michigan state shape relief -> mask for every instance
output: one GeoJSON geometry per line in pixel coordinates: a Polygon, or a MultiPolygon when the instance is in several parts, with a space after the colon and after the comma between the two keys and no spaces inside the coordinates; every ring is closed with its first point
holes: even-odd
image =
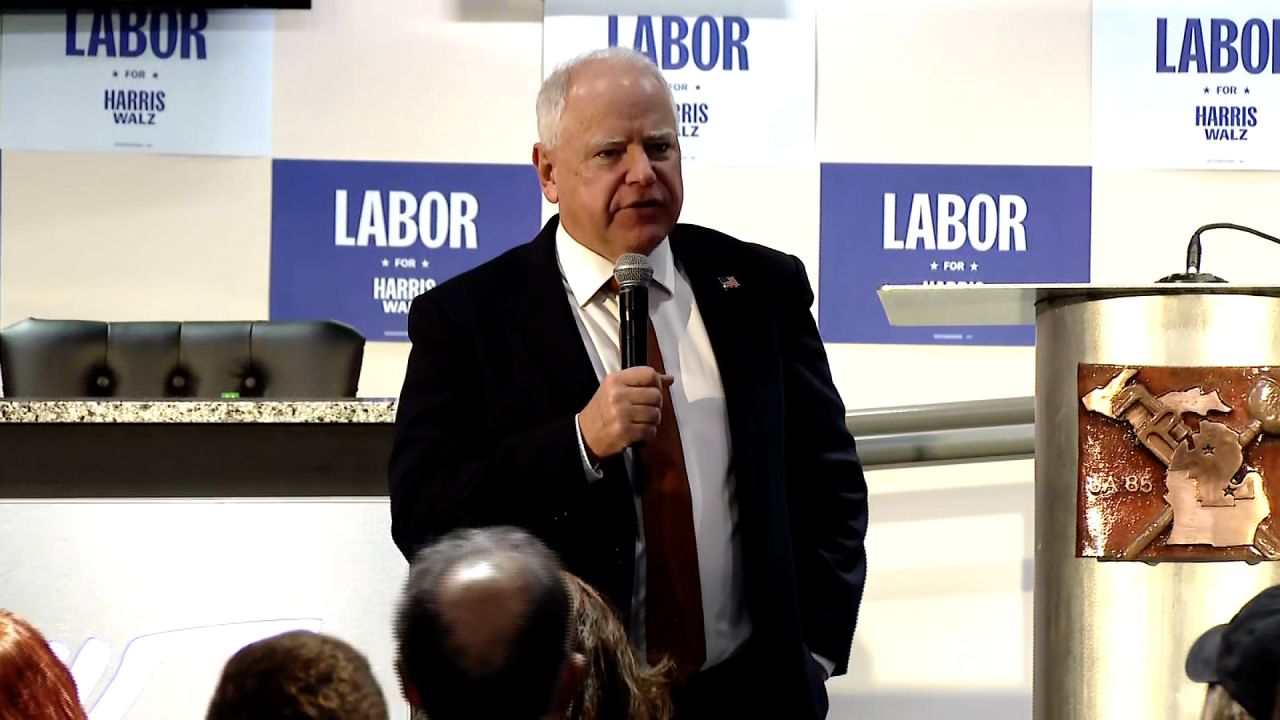
{"type": "Polygon", "coordinates": [[[1280,526],[1273,526],[1272,509],[1280,491],[1280,368],[1250,367],[1147,367],[1081,364],[1078,369],[1079,425],[1079,465],[1077,555],[1081,557],[1149,561],[1258,561],[1280,559],[1280,526]]]}

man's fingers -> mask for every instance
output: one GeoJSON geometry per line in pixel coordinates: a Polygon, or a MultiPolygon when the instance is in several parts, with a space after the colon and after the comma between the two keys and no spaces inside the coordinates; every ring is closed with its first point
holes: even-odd
{"type": "Polygon", "coordinates": [[[661,419],[661,410],[657,407],[637,405],[633,407],[629,414],[630,421],[635,424],[658,425],[661,419]]]}
{"type": "Polygon", "coordinates": [[[634,405],[658,407],[662,406],[662,394],[657,388],[651,387],[632,388],[627,395],[627,400],[634,405]]]}
{"type": "Polygon", "coordinates": [[[579,421],[584,441],[589,451],[597,457],[610,457],[622,451],[629,445],[655,438],[662,418],[664,389],[675,381],[672,375],[660,373],[651,367],[638,366],[610,374],[580,416],[579,421]]]}
{"type": "Polygon", "coordinates": [[[643,387],[647,386],[658,387],[662,375],[652,368],[647,366],[638,366],[618,372],[618,377],[624,384],[633,387],[643,387]]]}

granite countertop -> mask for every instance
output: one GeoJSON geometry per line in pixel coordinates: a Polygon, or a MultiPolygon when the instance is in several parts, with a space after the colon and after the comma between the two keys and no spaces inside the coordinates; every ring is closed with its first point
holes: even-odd
{"type": "Polygon", "coordinates": [[[0,400],[0,424],[115,423],[223,424],[242,423],[285,424],[389,424],[394,421],[397,401],[393,399],[372,398],[317,401],[226,400],[0,400]]]}

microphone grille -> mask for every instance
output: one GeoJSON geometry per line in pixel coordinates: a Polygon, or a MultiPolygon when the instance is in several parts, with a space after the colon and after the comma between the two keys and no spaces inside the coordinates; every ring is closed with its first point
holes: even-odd
{"type": "Polygon", "coordinates": [[[614,270],[614,277],[619,287],[636,286],[648,286],[654,274],[648,256],[637,253],[627,253],[618,258],[614,270]]]}

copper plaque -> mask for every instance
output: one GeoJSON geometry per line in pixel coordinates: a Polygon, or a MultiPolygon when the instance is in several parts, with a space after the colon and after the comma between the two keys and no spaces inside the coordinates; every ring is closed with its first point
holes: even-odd
{"type": "Polygon", "coordinates": [[[1079,464],[1077,556],[1104,559],[1154,561],[1252,561],[1280,559],[1280,526],[1273,527],[1270,501],[1280,490],[1280,369],[1249,367],[1135,367],[1081,364],[1078,369],[1079,425],[1079,464]]]}

